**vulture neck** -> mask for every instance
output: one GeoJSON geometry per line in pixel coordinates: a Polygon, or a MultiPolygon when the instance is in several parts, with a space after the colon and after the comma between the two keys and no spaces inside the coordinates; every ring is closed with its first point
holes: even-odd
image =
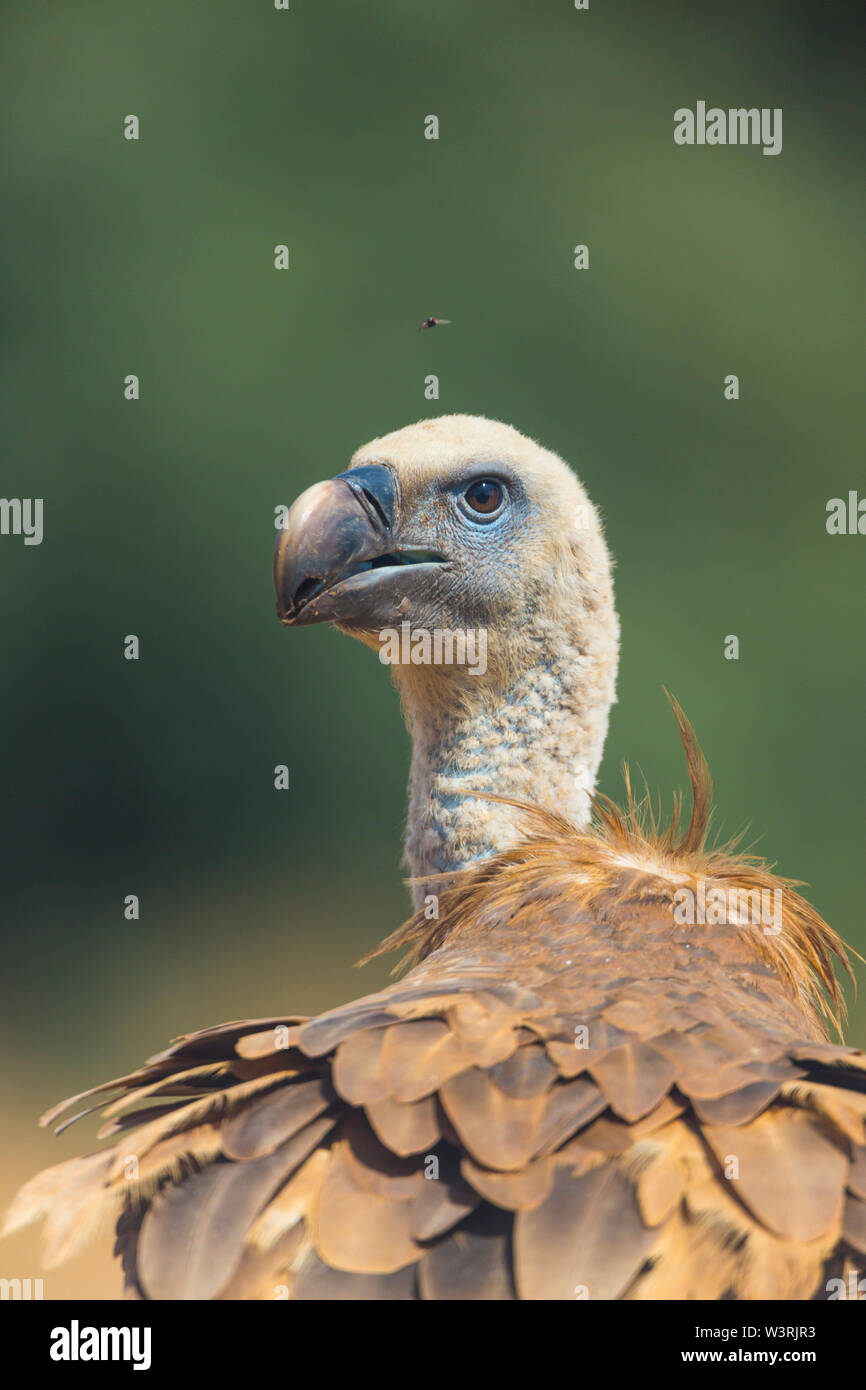
{"type": "Polygon", "coordinates": [[[431,877],[455,872],[513,845],[525,830],[525,820],[515,808],[467,795],[472,792],[513,798],[558,811],[580,828],[587,824],[614,693],[617,651],[616,619],[612,612],[595,646],[583,632],[570,641],[559,627],[554,642],[525,642],[537,660],[521,663],[518,671],[475,690],[438,670],[407,668],[395,671],[413,744],[405,857],[412,876],[415,908],[424,907],[426,895],[438,893],[446,880],[431,877]]]}

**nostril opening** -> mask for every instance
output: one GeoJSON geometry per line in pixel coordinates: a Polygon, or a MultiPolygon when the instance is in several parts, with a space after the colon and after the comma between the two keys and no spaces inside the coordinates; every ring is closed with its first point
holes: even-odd
{"type": "Polygon", "coordinates": [[[369,505],[381,523],[385,530],[390,530],[390,521],[381,503],[372,491],[367,488],[362,486],[360,490],[369,505]]]}

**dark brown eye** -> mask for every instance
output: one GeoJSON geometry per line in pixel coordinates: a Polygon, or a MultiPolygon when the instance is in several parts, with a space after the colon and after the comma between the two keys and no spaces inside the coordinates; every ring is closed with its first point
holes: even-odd
{"type": "Polygon", "coordinates": [[[473,483],[465,492],[465,500],[472,511],[484,515],[489,515],[497,511],[502,501],[502,488],[499,483],[488,479],[482,479],[473,483]]]}

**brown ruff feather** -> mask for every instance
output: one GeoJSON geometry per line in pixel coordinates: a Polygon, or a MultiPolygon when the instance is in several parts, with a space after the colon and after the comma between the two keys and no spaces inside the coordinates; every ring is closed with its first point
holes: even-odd
{"type": "Polygon", "coordinates": [[[626,801],[624,809],[601,793],[593,798],[595,813],[592,825],[584,832],[556,813],[527,802],[485,794],[482,798],[508,804],[525,814],[525,837],[518,845],[455,874],[443,874],[437,919],[430,921],[422,909],[359,961],[358,965],[407,946],[412,949],[396,969],[413,966],[440,948],[485,930],[488,924],[501,918],[503,907],[534,898],[548,884],[567,891],[573,904],[592,914],[617,894],[618,901],[641,901],[647,894],[673,905],[675,890],[704,881],[708,887],[747,892],[782,892],[782,927],[777,937],[751,932],[755,956],[777,973],[819,1037],[829,1022],[840,1033],[847,1009],[834,968],[834,958],[853,982],[854,978],[845,942],[797,890],[802,882],[776,875],[760,856],[736,852],[736,842],[707,848],[706,841],[712,813],[712,777],[693,728],[676,699],[667,692],[685,750],[691,793],[691,813],[688,825],[678,840],[683,798],[676,793],[670,822],[663,827],[648,795],[636,802],[627,766],[624,770],[626,801]],[[633,870],[630,881],[622,881],[625,868],[633,870]]]}

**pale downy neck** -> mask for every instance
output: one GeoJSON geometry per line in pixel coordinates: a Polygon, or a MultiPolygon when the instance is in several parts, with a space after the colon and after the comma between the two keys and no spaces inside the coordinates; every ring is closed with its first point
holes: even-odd
{"type": "Polygon", "coordinates": [[[451,702],[439,687],[436,699],[429,698],[433,682],[442,672],[428,671],[425,676],[395,672],[413,744],[405,857],[412,877],[415,907],[423,906],[427,895],[441,890],[442,882],[425,882],[428,876],[457,870],[508,847],[518,840],[526,820],[513,808],[465,795],[469,791],[488,792],[533,803],[558,811],[580,827],[587,823],[615,691],[618,632],[610,591],[570,621],[570,634],[551,619],[537,619],[522,637],[520,662],[500,685],[495,679],[474,692],[467,680],[451,702]]]}

